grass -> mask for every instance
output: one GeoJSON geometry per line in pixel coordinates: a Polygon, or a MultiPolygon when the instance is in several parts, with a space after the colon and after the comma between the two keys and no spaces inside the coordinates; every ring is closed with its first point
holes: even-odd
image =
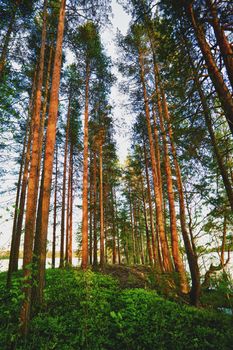
{"type": "Polygon", "coordinates": [[[218,312],[202,309],[197,309],[168,300],[158,295],[154,290],[148,289],[148,283],[138,289],[138,277],[142,283],[144,271],[139,272],[130,269],[120,273],[108,267],[106,274],[89,270],[85,272],[76,269],[58,270],[48,269],[46,275],[45,302],[40,312],[31,322],[29,337],[24,342],[18,335],[18,317],[22,296],[20,289],[21,279],[20,272],[14,279],[11,291],[6,291],[5,286],[6,273],[0,273],[0,325],[0,350],[11,349],[26,350],[32,349],[47,350],[52,349],[65,350],[80,349],[97,350],[112,349],[117,350],[170,349],[174,350],[191,349],[231,349],[233,341],[233,326],[231,317],[218,312]],[[124,275],[123,286],[119,274],[124,275]],[[127,285],[126,272],[129,276],[129,284],[127,285]]]}

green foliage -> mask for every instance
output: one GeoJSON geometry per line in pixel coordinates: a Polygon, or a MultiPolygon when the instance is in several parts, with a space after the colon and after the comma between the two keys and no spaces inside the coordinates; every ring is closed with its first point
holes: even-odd
{"type": "Polygon", "coordinates": [[[14,278],[12,288],[9,293],[4,289],[5,274],[0,275],[1,306],[0,319],[1,323],[0,340],[0,349],[6,349],[12,341],[17,341],[17,349],[57,349],[61,350],[84,349],[184,349],[229,349],[232,341],[232,319],[222,314],[183,306],[166,300],[159,296],[153,291],[148,291],[141,289],[120,289],[116,280],[108,276],[90,271],[84,272],[72,269],[62,270],[47,270],[45,294],[45,303],[39,314],[32,319],[29,336],[25,344],[17,335],[17,317],[22,296],[19,287],[21,281],[20,277],[14,278]]]}

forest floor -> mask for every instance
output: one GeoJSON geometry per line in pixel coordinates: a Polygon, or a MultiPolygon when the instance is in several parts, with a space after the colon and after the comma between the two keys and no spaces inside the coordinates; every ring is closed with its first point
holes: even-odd
{"type": "Polygon", "coordinates": [[[115,266],[107,265],[103,271],[83,271],[77,268],[57,269],[47,269],[46,274],[45,301],[40,311],[31,321],[29,336],[25,341],[21,339],[18,332],[18,316],[23,296],[21,290],[22,280],[21,271],[14,276],[11,291],[5,289],[6,273],[0,273],[0,349],[39,350],[71,350],[75,349],[90,350],[120,350],[167,349],[171,350],[202,349],[231,349],[233,342],[233,318],[209,307],[198,309],[187,305],[187,299],[181,297],[169,283],[162,284],[167,279],[157,275],[150,267],[134,266],[115,266]]]}

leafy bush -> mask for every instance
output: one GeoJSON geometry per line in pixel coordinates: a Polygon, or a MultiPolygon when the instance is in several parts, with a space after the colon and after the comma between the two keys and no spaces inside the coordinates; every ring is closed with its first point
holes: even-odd
{"type": "Polygon", "coordinates": [[[2,273],[0,280],[1,299],[5,301],[0,307],[0,320],[1,324],[0,339],[0,349],[7,349],[12,342],[16,342],[15,349],[20,350],[34,349],[42,350],[57,349],[62,350],[83,349],[99,350],[122,349],[131,350],[158,349],[230,349],[232,342],[232,323],[231,318],[219,313],[187,307],[166,300],[152,291],[141,289],[120,289],[117,281],[111,277],[90,271],[84,272],[72,269],[63,270],[62,269],[47,270],[45,294],[45,302],[39,314],[32,319],[29,336],[25,344],[17,335],[17,317],[22,297],[19,286],[21,282],[20,278],[16,277],[11,291],[7,292],[4,287],[4,279],[2,273]]]}

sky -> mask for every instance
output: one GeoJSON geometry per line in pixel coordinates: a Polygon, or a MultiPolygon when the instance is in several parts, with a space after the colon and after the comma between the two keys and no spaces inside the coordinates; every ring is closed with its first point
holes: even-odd
{"type": "MultiPolygon", "coordinates": [[[[119,86],[121,80],[121,76],[118,71],[116,65],[114,65],[112,70],[113,74],[117,77],[117,81],[111,90],[110,104],[114,106],[113,113],[113,117],[116,133],[115,137],[117,144],[117,149],[120,163],[124,163],[127,155],[127,151],[130,145],[130,126],[132,117],[124,106],[127,102],[127,96],[121,93],[119,86]]],[[[117,30],[118,30],[124,35],[127,31],[129,26],[130,16],[125,13],[121,5],[117,4],[117,0],[112,0],[112,6],[113,18],[111,19],[112,25],[105,26],[101,31],[101,38],[107,54],[111,57],[115,64],[118,57],[118,49],[115,41],[117,30]]],[[[11,240],[13,220],[13,207],[15,199],[15,193],[7,193],[1,197],[0,202],[0,249],[9,249],[11,240]]],[[[17,181],[17,177],[15,178],[8,179],[1,185],[12,187],[13,183],[17,181]]],[[[76,211],[76,220],[81,221],[81,210],[76,211]]],[[[15,164],[13,160],[8,163],[9,167],[14,168],[15,164]]],[[[51,226],[47,237],[50,239],[51,233],[51,226]]],[[[76,232],[76,226],[73,231],[76,232]]],[[[59,225],[57,229],[59,233],[59,225]]]]}
{"type": "Polygon", "coordinates": [[[117,4],[117,0],[112,0],[112,10],[113,14],[112,25],[111,27],[106,27],[101,33],[101,37],[107,53],[112,59],[115,64],[113,68],[113,72],[117,77],[117,83],[112,87],[111,94],[111,99],[110,103],[115,107],[113,111],[113,118],[115,122],[116,130],[117,131],[116,138],[118,151],[118,155],[121,163],[123,163],[126,158],[128,149],[130,145],[130,126],[132,118],[130,114],[124,106],[127,102],[127,96],[126,96],[120,92],[119,84],[121,80],[121,75],[117,70],[116,63],[118,56],[119,49],[115,42],[117,30],[119,30],[124,36],[129,28],[130,17],[123,9],[121,5],[117,4]]]}

